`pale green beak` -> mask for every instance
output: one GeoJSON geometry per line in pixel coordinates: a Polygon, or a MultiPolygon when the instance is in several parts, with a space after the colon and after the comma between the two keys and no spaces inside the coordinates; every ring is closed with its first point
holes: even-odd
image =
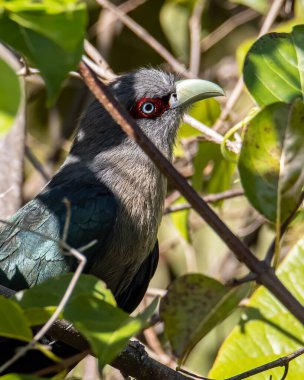
{"type": "Polygon", "coordinates": [[[169,104],[170,108],[176,108],[180,106],[186,106],[191,104],[197,101],[213,97],[224,96],[225,94],[224,90],[216,84],[209,81],[197,79],[189,79],[185,80],[181,80],[176,82],[176,92],[170,95],[169,104]]]}

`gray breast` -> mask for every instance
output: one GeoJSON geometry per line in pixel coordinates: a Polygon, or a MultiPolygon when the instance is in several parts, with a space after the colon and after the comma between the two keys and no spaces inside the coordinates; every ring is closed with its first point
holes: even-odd
{"type": "Polygon", "coordinates": [[[137,162],[133,161],[132,167],[124,162],[118,162],[114,165],[107,165],[107,170],[102,173],[99,172],[103,182],[107,184],[118,200],[120,206],[116,222],[110,244],[108,247],[106,255],[102,256],[100,261],[92,271],[98,273],[102,271],[104,279],[108,285],[115,293],[121,291],[128,286],[137,271],[142,263],[153,249],[156,242],[158,228],[161,220],[164,200],[166,191],[166,180],[160,173],[149,159],[145,159],[137,162]]]}

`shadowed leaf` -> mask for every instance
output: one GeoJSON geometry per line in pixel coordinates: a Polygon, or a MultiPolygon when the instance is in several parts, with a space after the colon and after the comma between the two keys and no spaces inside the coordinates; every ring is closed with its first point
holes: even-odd
{"type": "Polygon", "coordinates": [[[0,296],[0,308],[1,312],[0,325],[0,336],[10,338],[16,339],[24,341],[30,341],[32,337],[32,332],[28,325],[26,317],[24,315],[23,311],[17,303],[12,300],[8,299],[4,297],[0,296]]]}
{"type": "Polygon", "coordinates": [[[304,159],[304,131],[303,127],[304,113],[304,104],[299,100],[290,105],[282,103],[271,104],[261,111],[250,121],[245,133],[239,161],[239,169],[241,181],[247,197],[255,208],[267,218],[275,223],[277,216],[283,221],[287,218],[297,205],[304,183],[303,163],[304,159]],[[280,215],[277,215],[279,205],[280,215]]]}
{"type": "Polygon", "coordinates": [[[245,62],[243,71],[245,83],[250,93],[258,104],[263,106],[280,101],[288,103],[298,97],[304,98],[304,25],[299,25],[294,27],[292,33],[274,33],[268,34],[262,37],[253,44],[248,53],[245,62]]]}
{"type": "Polygon", "coordinates": [[[165,332],[170,342],[173,352],[178,358],[179,363],[183,363],[195,345],[209,332],[218,324],[224,320],[238,305],[240,301],[245,295],[245,287],[231,288],[227,287],[214,279],[200,274],[188,274],[177,279],[169,286],[167,295],[162,299],[160,309],[160,314],[165,324],[165,332]]]}
{"type": "Polygon", "coordinates": [[[56,100],[61,86],[69,71],[76,69],[82,54],[85,29],[87,19],[86,6],[83,2],[69,1],[64,1],[60,2],[53,0],[45,2],[23,2],[15,0],[2,3],[3,9],[0,18],[0,39],[15,49],[21,54],[35,67],[39,69],[45,81],[50,105],[56,100]]]}

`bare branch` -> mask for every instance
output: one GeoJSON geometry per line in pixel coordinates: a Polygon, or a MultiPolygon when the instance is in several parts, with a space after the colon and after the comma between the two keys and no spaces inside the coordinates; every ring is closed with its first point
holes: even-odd
{"type": "Polygon", "coordinates": [[[153,49],[163,58],[167,61],[176,72],[182,73],[185,77],[192,78],[195,76],[192,73],[186,70],[185,66],[180,63],[173,55],[152,36],[146,30],[118,8],[107,0],[96,0],[100,5],[114,13],[128,28],[140,38],[144,41],[153,49]]]}
{"type": "Polygon", "coordinates": [[[206,380],[215,380],[213,379],[207,378],[193,373],[184,369],[180,367],[177,367],[177,371],[178,371],[185,374],[189,375],[197,379],[206,380]]]}
{"type": "Polygon", "coordinates": [[[88,65],[90,65],[90,63],[94,63],[97,65],[98,69],[97,69],[101,77],[108,80],[112,80],[116,78],[117,77],[112,70],[104,58],[96,48],[87,40],[85,40],[84,43],[84,49],[88,57],[86,57],[88,65]],[[91,58],[94,62],[90,61],[89,58],[91,58]]]}
{"type": "MultiPolygon", "coordinates": [[[[39,70],[35,68],[29,67],[25,66],[27,67],[23,67],[16,73],[18,74],[16,75],[23,76],[40,75],[40,70],[39,70]]],[[[78,79],[80,78],[80,74],[74,71],[70,71],[68,74],[69,76],[74,77],[78,79]]]]}
{"type": "Polygon", "coordinates": [[[251,9],[246,10],[241,12],[234,15],[227,20],[216,29],[210,33],[204,38],[201,41],[201,48],[202,52],[205,52],[224,38],[235,29],[239,26],[259,16],[260,14],[251,9]]]}
{"type": "MultiPolygon", "coordinates": [[[[280,231],[280,239],[281,239],[287,230],[297,211],[301,205],[304,200],[304,191],[302,191],[301,195],[297,204],[289,216],[284,222],[281,226],[280,231]]],[[[271,265],[272,260],[275,250],[276,242],[276,238],[274,238],[274,239],[268,250],[265,258],[265,262],[269,265],[271,265]]]]}
{"type": "MultiPolygon", "coordinates": [[[[203,197],[204,201],[208,203],[218,202],[217,201],[229,199],[237,197],[242,196],[244,195],[244,191],[240,189],[232,189],[234,190],[230,190],[223,192],[215,194],[207,194],[209,195],[203,197]]],[[[165,215],[174,212],[182,211],[193,208],[190,204],[178,204],[173,206],[165,208],[164,213],[165,215]]]]}
{"type": "Polygon", "coordinates": [[[50,180],[50,177],[42,165],[32,151],[26,144],[25,146],[25,154],[28,159],[36,170],[40,173],[43,179],[47,182],[50,180]]]}
{"type": "Polygon", "coordinates": [[[201,23],[202,12],[203,12],[205,6],[206,0],[200,0],[196,2],[196,3],[191,17],[189,21],[190,37],[191,48],[190,49],[190,61],[189,70],[196,76],[198,76],[200,67],[201,50],[200,45],[201,23]]]}
{"type": "Polygon", "coordinates": [[[242,373],[238,375],[225,379],[226,380],[239,380],[244,379],[265,371],[278,367],[285,367],[284,373],[282,379],[283,380],[286,376],[287,375],[288,367],[289,362],[300,356],[304,354],[304,347],[301,348],[288,355],[282,357],[273,361],[260,366],[248,371],[242,373]]]}
{"type": "MultiPolygon", "coordinates": [[[[112,17],[104,24],[100,27],[99,25],[100,23],[100,19],[94,24],[90,27],[89,31],[89,35],[91,36],[95,36],[102,32],[107,31],[108,33],[109,27],[111,27],[113,23],[117,22],[117,17],[116,15],[112,13],[112,17]]],[[[122,12],[126,14],[131,12],[141,5],[145,3],[147,0],[127,0],[118,6],[118,7],[122,12]]]]}
{"type": "Polygon", "coordinates": [[[273,269],[258,259],[242,241],[236,237],[233,233],[211,208],[201,198],[181,175],[147,137],[124,108],[123,109],[106,85],[98,80],[94,74],[84,62],[80,62],[80,70],[85,82],[93,94],[112,117],[121,127],[129,137],[133,138],[150,158],[158,168],[187,200],[198,213],[209,225],[232,251],[239,261],[243,262],[251,271],[257,274],[258,282],[262,284],[300,321],[304,324],[304,309],[300,303],[281,282],[277,277],[273,269]]]}
{"type": "Polygon", "coordinates": [[[52,373],[57,373],[61,371],[66,370],[70,368],[78,363],[88,355],[91,353],[89,349],[79,353],[75,355],[61,361],[61,362],[57,363],[52,366],[45,368],[34,373],[35,376],[46,376],[52,373]]]}
{"type": "MultiPolygon", "coordinates": [[[[213,142],[220,145],[224,142],[224,137],[220,134],[199,121],[187,114],[186,113],[183,117],[183,121],[187,124],[201,132],[204,136],[203,137],[205,140],[213,142]]],[[[236,142],[233,142],[227,139],[226,143],[227,149],[237,154],[240,152],[240,144],[236,142]]]]}

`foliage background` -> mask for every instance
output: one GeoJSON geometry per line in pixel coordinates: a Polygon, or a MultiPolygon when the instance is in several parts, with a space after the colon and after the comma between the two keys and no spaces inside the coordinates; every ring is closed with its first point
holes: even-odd
{"type": "MultiPolygon", "coordinates": [[[[225,90],[228,98],[239,77],[246,52],[257,36],[272,2],[264,0],[249,1],[207,0],[201,2],[203,9],[200,23],[201,54],[199,77],[219,83],[225,90]]],[[[192,210],[165,214],[159,231],[160,253],[160,263],[142,307],[157,293],[161,293],[172,280],[188,272],[199,272],[224,282],[246,273],[244,267],[240,265],[224,244],[192,210]]],[[[68,152],[78,121],[90,100],[91,96],[82,81],[76,78],[70,78],[66,81],[57,101],[48,109],[47,104],[46,88],[39,76],[26,76],[26,110],[27,144],[42,164],[49,177],[53,175],[68,152]]],[[[176,146],[174,164],[202,195],[240,188],[239,178],[236,165],[223,157],[218,145],[200,139],[201,133],[182,124],[176,146]]],[[[89,15],[87,31],[87,39],[98,48],[116,74],[149,65],[169,68],[160,56],[143,41],[137,37],[109,12],[101,9],[94,1],[87,0],[89,15]]],[[[175,56],[188,67],[190,60],[191,44],[189,27],[194,9],[199,2],[194,0],[128,0],[127,4],[134,8],[129,14],[175,56]]],[[[263,257],[274,237],[274,225],[268,222],[250,205],[244,196],[215,203],[213,207],[230,228],[248,244],[258,257],[263,257]]],[[[213,363],[219,347],[227,335],[239,320],[242,311],[238,308],[222,323],[211,331],[193,350],[186,362],[186,366],[201,374],[207,374],[213,363]]],[[[300,1],[285,1],[272,30],[291,32],[293,25],[303,22],[304,4],[300,1]]],[[[26,202],[37,194],[46,181],[26,158],[24,179],[22,183],[22,203],[26,202]]],[[[225,99],[203,101],[192,108],[192,115],[211,127],[216,123],[225,99]]],[[[219,132],[223,133],[243,119],[255,105],[245,87],[229,119],[221,125],[219,132]]],[[[286,235],[282,248],[282,258],[298,240],[303,230],[303,211],[299,211],[296,221],[286,235]]],[[[86,379],[98,378],[98,372],[91,358],[70,374],[86,379]]],[[[160,326],[144,337],[151,340],[156,332],[164,346],[154,353],[168,365],[168,357],[165,352],[167,344],[160,326]]],[[[186,202],[169,186],[166,207],[186,202]]],[[[122,378],[112,369],[106,368],[106,379],[122,378]]],[[[123,1],[112,2],[119,6],[123,1]]]]}

